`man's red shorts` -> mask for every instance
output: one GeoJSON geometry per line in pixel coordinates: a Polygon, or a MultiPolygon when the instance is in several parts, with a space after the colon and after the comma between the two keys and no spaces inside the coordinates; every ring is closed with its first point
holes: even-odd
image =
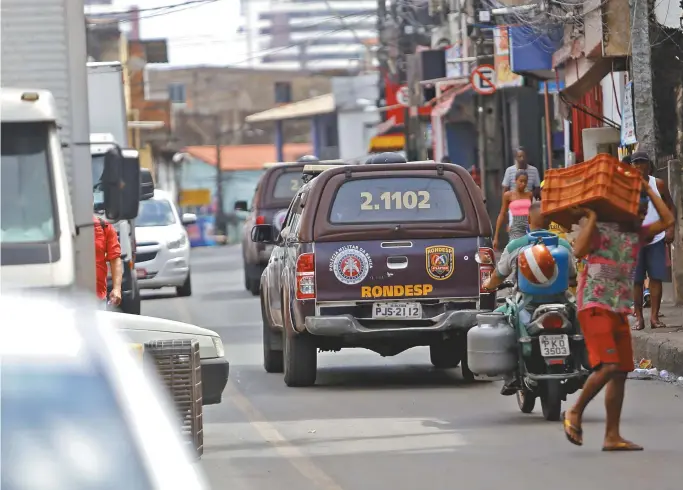
{"type": "Polygon", "coordinates": [[[591,366],[594,368],[602,364],[617,364],[623,372],[633,371],[634,367],[633,352],[630,326],[626,315],[615,313],[606,309],[592,307],[579,311],[578,317],[585,340],[591,366]]]}

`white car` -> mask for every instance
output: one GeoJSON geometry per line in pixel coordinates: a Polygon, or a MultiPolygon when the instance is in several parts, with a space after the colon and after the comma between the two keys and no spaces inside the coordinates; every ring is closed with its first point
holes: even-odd
{"type": "Polygon", "coordinates": [[[175,340],[196,339],[199,345],[201,369],[203,405],[217,404],[222,401],[222,393],[226,386],[229,374],[229,362],[224,356],[224,348],[221,338],[216,332],[193,325],[149,316],[136,316],[113,312],[100,311],[96,313],[103,318],[111,318],[112,323],[133,343],[143,344],[155,340],[175,340]]]}
{"type": "Polygon", "coordinates": [[[141,369],[113,327],[124,314],[101,316],[93,310],[35,297],[2,294],[0,298],[0,351],[2,378],[0,389],[2,420],[1,487],[9,489],[49,488],[70,489],[203,489],[208,487],[186,444],[180,439],[176,415],[161,387],[141,369]]]}
{"type": "Polygon", "coordinates": [[[139,287],[143,289],[158,289],[164,287],[175,287],[177,292],[178,296],[190,296],[192,292],[190,264],[190,244],[184,225],[191,224],[197,221],[196,215],[188,213],[183,215],[182,220],[178,214],[177,209],[169,194],[161,190],[154,190],[154,198],[140,202],[139,214],[135,221],[137,243],[135,265],[139,287]]]}

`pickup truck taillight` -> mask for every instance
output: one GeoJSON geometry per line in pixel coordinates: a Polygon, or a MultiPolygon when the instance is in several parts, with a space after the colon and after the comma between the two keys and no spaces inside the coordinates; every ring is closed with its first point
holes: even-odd
{"type": "Polygon", "coordinates": [[[495,254],[493,249],[485,247],[479,247],[476,259],[479,265],[480,283],[480,293],[486,293],[489,292],[483,289],[483,285],[491,276],[495,268],[495,254]]]}
{"type": "Polygon", "coordinates": [[[298,257],[296,265],[296,299],[298,300],[315,299],[315,257],[313,253],[304,253],[298,257]]]}
{"type": "Polygon", "coordinates": [[[255,221],[256,225],[261,225],[266,224],[265,221],[265,216],[257,216],[255,221]]]}

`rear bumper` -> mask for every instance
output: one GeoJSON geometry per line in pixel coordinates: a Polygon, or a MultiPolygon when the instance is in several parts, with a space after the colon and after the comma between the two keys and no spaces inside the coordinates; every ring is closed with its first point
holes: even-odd
{"type": "Polygon", "coordinates": [[[201,359],[202,389],[203,405],[208,405],[221,403],[222,399],[222,394],[226,386],[229,374],[229,362],[223,357],[218,358],[201,359]]]}
{"type": "Polygon", "coordinates": [[[423,319],[418,321],[404,320],[391,321],[383,320],[372,321],[372,326],[365,326],[357,319],[350,315],[326,316],[306,317],[305,322],[306,329],[311,335],[334,337],[357,334],[371,336],[377,333],[391,333],[399,336],[403,333],[407,334],[454,331],[466,331],[476,325],[476,315],[481,311],[477,310],[457,310],[444,313],[430,319],[423,319]],[[425,326],[425,322],[430,323],[425,326]]]}

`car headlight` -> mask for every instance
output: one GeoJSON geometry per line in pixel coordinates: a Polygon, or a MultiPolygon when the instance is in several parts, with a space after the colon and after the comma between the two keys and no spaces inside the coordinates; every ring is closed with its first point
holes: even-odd
{"type": "Polygon", "coordinates": [[[187,236],[183,235],[178,238],[179,239],[168,241],[167,245],[170,250],[177,249],[182,247],[185,245],[187,241],[187,236]]]}
{"type": "Polygon", "coordinates": [[[221,338],[219,337],[212,337],[212,340],[216,349],[217,355],[217,357],[224,357],[225,353],[223,343],[221,338]]]}

